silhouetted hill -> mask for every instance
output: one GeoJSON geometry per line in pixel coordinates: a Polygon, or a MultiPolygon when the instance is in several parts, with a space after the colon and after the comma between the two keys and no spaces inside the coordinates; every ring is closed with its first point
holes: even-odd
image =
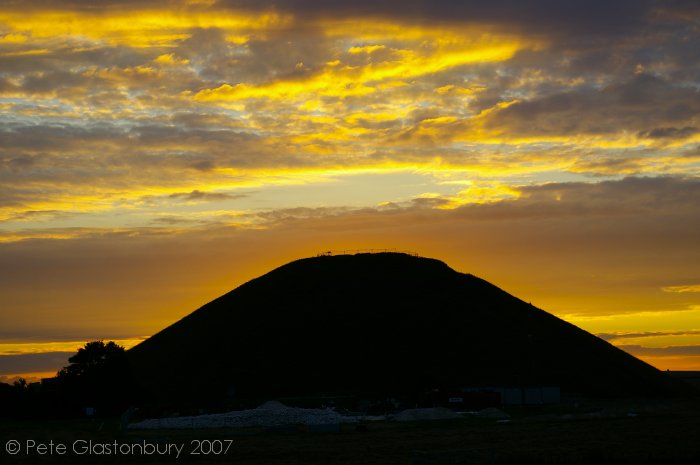
{"type": "Polygon", "coordinates": [[[602,396],[667,395],[682,392],[684,387],[658,370],[586,332],[520,300],[477,277],[456,272],[438,260],[391,253],[312,257],[289,263],[243,285],[204,306],[130,350],[131,363],[139,379],[163,401],[219,400],[228,396],[265,398],[329,392],[376,393],[413,393],[434,387],[449,388],[483,385],[518,385],[554,383],[566,390],[602,396]]]}

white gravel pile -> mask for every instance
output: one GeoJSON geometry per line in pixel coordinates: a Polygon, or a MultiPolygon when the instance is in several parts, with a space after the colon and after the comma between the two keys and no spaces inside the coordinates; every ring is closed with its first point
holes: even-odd
{"type": "Polygon", "coordinates": [[[494,408],[486,408],[476,413],[476,416],[480,418],[485,418],[489,419],[502,420],[510,419],[510,415],[498,409],[494,408]]]}
{"type": "Polygon", "coordinates": [[[418,408],[405,410],[395,415],[393,419],[397,421],[409,421],[432,420],[438,420],[456,418],[460,417],[458,414],[444,407],[437,407],[435,408],[418,408]]]}
{"type": "Polygon", "coordinates": [[[338,425],[342,423],[354,423],[364,421],[379,421],[383,420],[406,421],[436,420],[460,418],[458,414],[446,408],[421,408],[405,410],[394,415],[368,416],[344,416],[330,409],[309,409],[290,407],[276,401],[269,401],[254,409],[217,414],[151,419],[129,424],[129,429],[178,429],[211,428],[262,427],[270,427],[300,425],[338,425]]]}
{"type": "Polygon", "coordinates": [[[203,415],[196,416],[149,419],[128,425],[130,429],[174,429],[207,428],[252,427],[270,427],[290,425],[317,425],[347,423],[358,421],[353,417],[345,417],[330,409],[309,409],[290,407],[275,401],[269,401],[254,409],[217,414],[203,415]]]}

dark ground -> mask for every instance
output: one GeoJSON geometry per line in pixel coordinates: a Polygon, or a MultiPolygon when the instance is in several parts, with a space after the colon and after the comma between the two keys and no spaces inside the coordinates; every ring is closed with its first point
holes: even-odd
{"type": "Polygon", "coordinates": [[[700,403],[696,402],[596,402],[569,408],[508,408],[512,421],[504,423],[470,417],[457,420],[415,422],[410,423],[378,422],[366,423],[366,431],[357,431],[355,425],[344,425],[339,433],[315,433],[298,430],[280,431],[217,429],[138,431],[120,432],[118,420],[85,419],[81,420],[21,421],[1,420],[0,425],[0,464],[41,464],[196,463],[307,465],[356,464],[371,465],[395,464],[418,465],[469,464],[700,464],[700,403]],[[152,444],[184,443],[184,450],[179,458],[172,456],[157,457],[138,455],[76,455],[71,449],[75,440],[91,440],[96,443],[127,444],[146,442],[152,444]],[[26,454],[26,440],[67,444],[68,451],[64,456],[26,454]],[[232,440],[227,454],[190,456],[194,447],[193,440],[221,441],[225,449],[227,440],[232,440]],[[6,452],[7,442],[14,439],[20,442],[23,451],[13,456],[6,452]]]}

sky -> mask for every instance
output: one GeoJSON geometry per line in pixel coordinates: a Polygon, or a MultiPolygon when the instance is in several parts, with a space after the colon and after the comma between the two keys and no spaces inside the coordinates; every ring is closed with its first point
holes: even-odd
{"type": "Polygon", "coordinates": [[[630,0],[352,1],[106,0],[0,1],[0,381],[53,375],[87,340],[115,340],[128,348],[238,285],[288,262],[329,250],[398,249],[442,260],[456,270],[480,276],[514,295],[591,332],[663,370],[700,370],[700,6],[694,1],[630,0]]]}

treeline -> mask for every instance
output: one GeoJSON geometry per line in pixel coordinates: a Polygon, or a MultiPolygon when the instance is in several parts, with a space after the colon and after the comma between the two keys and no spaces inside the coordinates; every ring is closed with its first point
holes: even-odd
{"type": "Polygon", "coordinates": [[[119,414],[135,403],[141,401],[142,397],[129,367],[125,348],[113,342],[95,341],[89,342],[68,360],[69,364],[60,370],[55,377],[42,380],[41,383],[28,383],[21,378],[13,384],[0,383],[0,415],[5,417],[24,418],[62,417],[87,415],[108,416],[119,414]]]}

